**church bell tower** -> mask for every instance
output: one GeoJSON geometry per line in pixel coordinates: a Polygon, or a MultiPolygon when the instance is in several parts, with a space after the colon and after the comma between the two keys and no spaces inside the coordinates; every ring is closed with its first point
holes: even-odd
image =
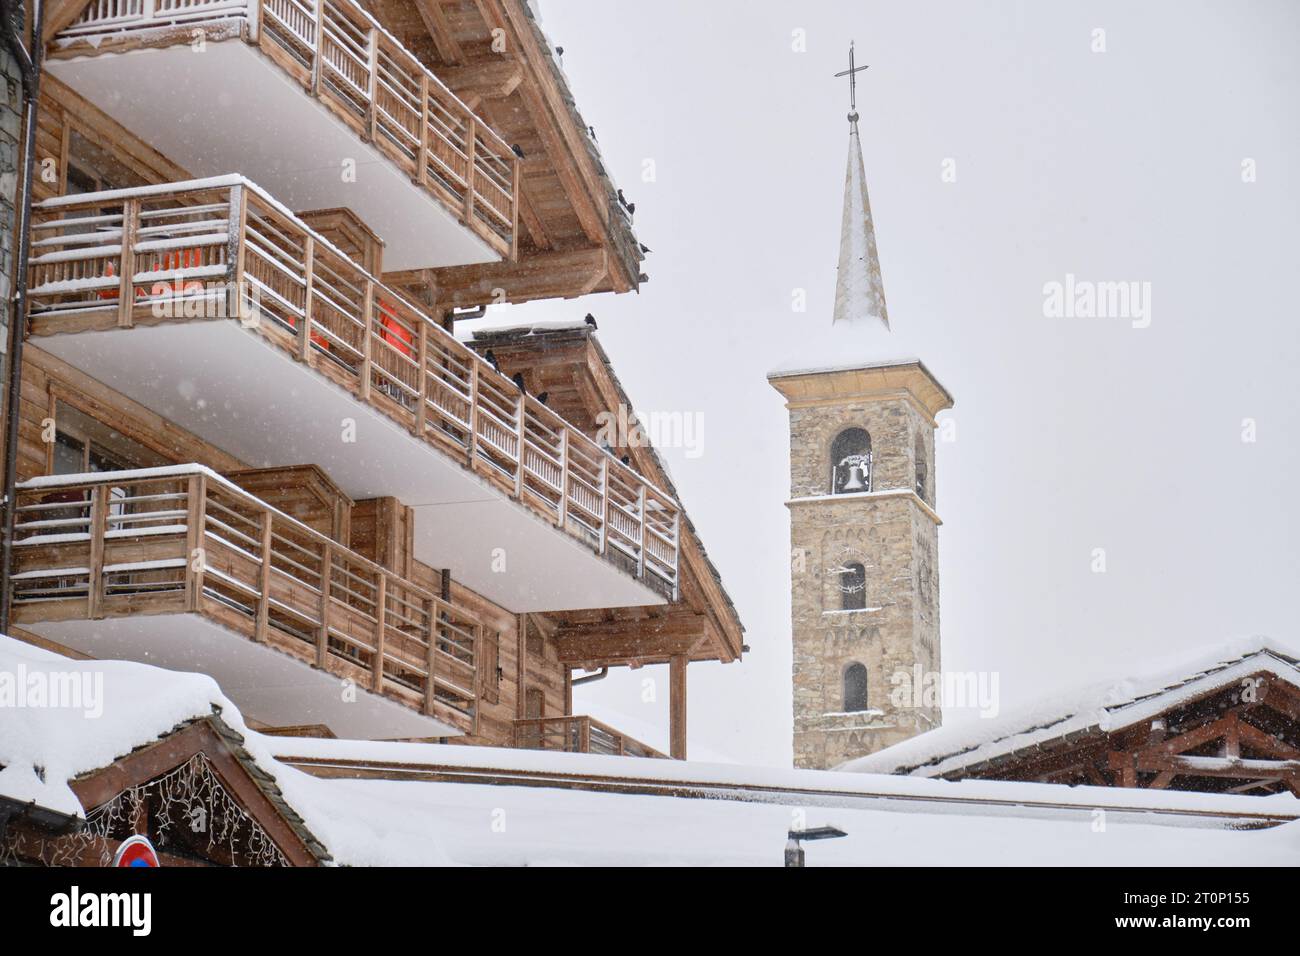
{"type": "Polygon", "coordinates": [[[951,396],[918,358],[897,357],[898,344],[889,326],[864,171],[856,109],[849,114],[850,138],[835,304],[831,327],[809,337],[820,356],[790,361],[767,377],[784,398],[789,412],[792,630],[793,652],[794,763],[798,767],[828,769],[938,726],[941,710],[912,691],[940,667],[938,533],[935,488],[935,415],[953,405],[951,396]]]}

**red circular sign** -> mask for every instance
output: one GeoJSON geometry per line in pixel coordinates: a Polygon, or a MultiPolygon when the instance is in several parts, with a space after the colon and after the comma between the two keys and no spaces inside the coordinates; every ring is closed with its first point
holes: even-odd
{"type": "Polygon", "coordinates": [[[149,840],[144,835],[136,835],[128,839],[121,844],[114,858],[113,867],[161,867],[157,854],[149,840]]]}

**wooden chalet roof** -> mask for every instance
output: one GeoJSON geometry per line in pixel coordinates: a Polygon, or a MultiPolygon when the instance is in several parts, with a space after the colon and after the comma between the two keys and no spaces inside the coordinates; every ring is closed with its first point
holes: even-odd
{"type": "Polygon", "coordinates": [[[1288,790],[1300,797],[1300,670],[1296,656],[1264,641],[1252,641],[1211,653],[1179,670],[1163,669],[1143,677],[1129,678],[1054,696],[1040,705],[988,720],[974,720],[937,729],[845,765],[842,769],[870,773],[892,773],[954,780],[971,778],[1263,794],[1288,790]]]}
{"type": "MultiPolygon", "coordinates": [[[[505,374],[522,373],[525,386],[532,395],[547,393],[547,405],[595,440],[601,430],[600,415],[634,407],[614,371],[611,362],[590,325],[580,322],[476,331],[468,344],[484,354],[490,349],[505,374]]],[[[691,613],[706,615],[715,638],[712,649],[692,655],[698,659],[737,660],[742,654],[744,628],[733,604],[684,507],[681,536],[682,602],[691,613]]],[[[648,444],[632,447],[614,447],[614,454],[629,456],[632,468],[678,499],[675,483],[656,450],[648,444]]],[[[680,605],[669,609],[646,608],[617,611],[577,611],[551,617],[577,629],[614,623],[632,613],[652,617],[681,613],[680,605]]]]}
{"type": "Polygon", "coordinates": [[[642,280],[640,247],[611,178],[531,4],[523,0],[363,0],[368,10],[501,136],[522,152],[520,234],[517,262],[392,273],[385,278],[442,307],[464,307],[499,301],[493,290],[503,289],[507,301],[574,296],[601,291],[622,292],[636,289],[642,280]],[[494,45],[494,30],[505,42],[494,45]]]}

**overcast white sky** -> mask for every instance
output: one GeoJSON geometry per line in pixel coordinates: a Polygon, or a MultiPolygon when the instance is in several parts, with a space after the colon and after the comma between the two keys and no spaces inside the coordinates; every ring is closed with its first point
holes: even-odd
{"type": "MultiPolygon", "coordinates": [[[[1283,2],[1012,3],[543,0],[543,19],[613,174],[636,205],[636,231],[651,249],[643,293],[495,310],[501,320],[599,317],[601,340],[641,409],[700,413],[704,422],[702,456],[666,451],[684,501],[739,608],[752,650],[742,663],[690,668],[690,756],[779,764],[790,762],[790,663],[786,411],[764,374],[831,316],[847,135],[842,70],[850,37],[869,69],[858,85],[865,160],[889,311],[895,329],[955,395],[956,442],[938,445],[943,667],[1000,672],[1003,710],[1081,680],[1131,674],[1151,659],[1236,635],[1262,633],[1299,645],[1293,606],[1299,573],[1295,488],[1300,442],[1295,280],[1300,249],[1299,4],[1283,2]],[[1140,330],[1124,319],[1045,318],[1042,287],[1070,273],[1084,280],[1151,282],[1151,326],[1140,330]],[[792,289],[807,289],[807,312],[792,312],[792,289]],[[1093,548],[1105,548],[1107,573],[1092,573],[1093,548]],[[1257,442],[1241,441],[1245,418],[1257,422],[1257,442]],[[1242,182],[1242,160],[1254,159],[1257,181],[1242,182]],[[806,53],[792,51],[793,30],[806,30],[806,53]],[[1105,29],[1106,53],[1092,53],[1095,28],[1105,29]],[[940,178],[946,158],[955,159],[956,183],[940,178]],[[657,181],[642,182],[644,160],[654,160],[657,181]]],[[[579,693],[576,708],[623,721],[629,732],[666,723],[666,672],[622,672],[579,693]],[[642,703],[644,678],[655,678],[655,702],[642,703]]]]}

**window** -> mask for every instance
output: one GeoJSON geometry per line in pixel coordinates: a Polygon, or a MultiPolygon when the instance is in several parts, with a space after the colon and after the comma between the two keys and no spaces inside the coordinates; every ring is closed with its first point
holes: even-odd
{"type": "Polygon", "coordinates": [[[868,710],[867,693],[867,669],[863,664],[855,662],[848,665],[844,672],[844,701],[843,708],[844,712],[856,712],[868,710]]]}
{"type": "Polygon", "coordinates": [[[849,428],[840,433],[831,445],[831,494],[839,494],[869,491],[871,486],[871,442],[869,434],[862,428],[849,428]]]}
{"type": "Polygon", "coordinates": [[[165,458],[93,417],[60,400],[55,409],[56,432],[53,447],[52,475],[68,475],[123,470],[141,467],[155,467],[169,463],[165,458]]]}
{"type": "Polygon", "coordinates": [[[855,562],[845,565],[841,572],[840,588],[842,595],[842,601],[841,606],[843,610],[860,610],[866,608],[866,579],[864,564],[855,562]]]}
{"type": "Polygon", "coordinates": [[[925,444],[923,436],[918,434],[916,438],[915,449],[915,492],[923,500],[928,501],[929,483],[928,465],[925,444]]]}

